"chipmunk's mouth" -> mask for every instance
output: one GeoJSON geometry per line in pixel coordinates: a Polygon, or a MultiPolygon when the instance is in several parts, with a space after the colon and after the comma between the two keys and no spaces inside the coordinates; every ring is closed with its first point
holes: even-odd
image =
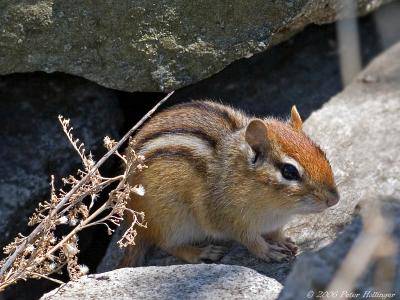
{"type": "Polygon", "coordinates": [[[305,198],[302,198],[300,202],[299,201],[299,206],[300,214],[305,214],[320,213],[329,207],[325,204],[325,202],[320,199],[316,196],[309,196],[305,198]]]}

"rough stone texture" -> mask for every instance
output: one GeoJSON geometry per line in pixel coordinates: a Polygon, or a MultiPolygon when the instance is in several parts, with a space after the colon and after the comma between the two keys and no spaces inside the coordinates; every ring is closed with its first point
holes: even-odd
{"type": "MultiPolygon", "coordinates": [[[[170,0],[156,1],[120,1],[117,6],[113,1],[93,2],[44,0],[32,2],[27,0],[15,1],[8,0],[0,2],[0,74],[35,71],[39,70],[47,72],[60,71],[84,77],[105,86],[130,91],[158,91],[175,89],[198,81],[218,72],[234,60],[253,55],[291,36],[308,24],[332,22],[335,18],[336,11],[340,11],[344,2],[336,0],[315,1],[311,0],[273,1],[224,1],[216,2],[211,0],[195,1],[170,0]]],[[[358,0],[358,14],[366,14],[389,0],[358,0]]]]}
{"type": "MultiPolygon", "coordinates": [[[[247,267],[255,270],[261,274],[273,278],[283,284],[286,277],[294,262],[293,261],[278,263],[267,263],[257,258],[248,251],[245,247],[237,243],[221,243],[228,248],[226,255],[221,259],[220,263],[228,265],[238,265],[247,267]]],[[[123,231],[118,229],[116,233],[112,238],[108,249],[104,257],[96,270],[99,273],[109,271],[117,268],[119,262],[123,255],[123,251],[116,244],[123,231]]],[[[148,252],[146,262],[146,266],[163,266],[184,264],[184,262],[155,247],[148,252]]]]}
{"type": "Polygon", "coordinates": [[[101,274],[87,276],[76,282],[71,282],[60,288],[46,294],[41,298],[42,300],[69,299],[185,299],[255,299],[271,300],[276,299],[282,287],[280,283],[275,280],[261,275],[254,271],[244,267],[217,265],[206,265],[187,265],[163,267],[127,268],[101,274]]]}
{"type": "Polygon", "coordinates": [[[86,148],[98,154],[104,152],[102,140],[105,135],[117,137],[119,128],[121,124],[121,116],[116,98],[107,90],[85,80],[64,75],[52,76],[42,74],[14,75],[0,77],[0,137],[1,141],[0,154],[0,246],[11,240],[19,232],[26,232],[27,228],[28,217],[39,202],[47,198],[50,190],[50,175],[54,174],[59,180],[61,176],[66,176],[74,168],[80,167],[79,157],[67,140],[58,121],[57,116],[61,114],[71,119],[71,124],[75,129],[75,135],[85,142],[86,148]]]}

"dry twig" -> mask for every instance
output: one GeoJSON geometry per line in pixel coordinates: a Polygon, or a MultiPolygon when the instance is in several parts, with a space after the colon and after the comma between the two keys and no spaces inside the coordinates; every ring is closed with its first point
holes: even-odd
{"type": "Polygon", "coordinates": [[[26,237],[20,234],[15,240],[4,248],[4,253],[8,256],[0,262],[0,291],[21,279],[25,280],[29,278],[46,278],[61,283],[61,282],[48,276],[59,272],[66,266],[71,279],[76,279],[88,272],[88,268],[84,265],[79,265],[77,255],[79,253],[77,233],[82,230],[91,226],[101,224],[106,226],[110,235],[113,231],[109,224],[119,225],[122,220],[124,213],[130,213],[133,218],[133,222],[119,242],[119,246],[126,246],[133,243],[136,233],[134,226],[145,226],[143,213],[134,211],[126,207],[130,193],[136,193],[143,196],[144,190],[141,186],[131,187],[126,180],[131,174],[144,168],[143,157],[137,156],[132,149],[127,154],[129,160],[123,155],[118,152],[119,148],[173,93],[171,92],[154,106],[142,119],[125,134],[118,143],[107,137],[103,140],[108,151],[96,164],[91,154],[86,154],[83,143],[73,137],[69,120],[60,116],[59,119],[65,133],[82,160],[84,170],[78,170],[77,175],[63,178],[63,183],[71,187],[67,193],[62,190],[56,194],[53,176],[51,182],[51,192],[50,201],[41,202],[28,223],[36,228],[26,237]],[[103,177],[99,172],[99,168],[113,153],[121,159],[125,166],[123,174],[112,178],[103,177]],[[93,206],[99,192],[112,183],[119,183],[109,194],[108,201],[95,210],[93,206]],[[66,224],[73,228],[67,235],[59,239],[54,233],[57,225],[66,224]],[[90,196],[90,204],[86,205],[81,201],[90,196]],[[100,217],[106,212],[106,216],[100,217]]]}

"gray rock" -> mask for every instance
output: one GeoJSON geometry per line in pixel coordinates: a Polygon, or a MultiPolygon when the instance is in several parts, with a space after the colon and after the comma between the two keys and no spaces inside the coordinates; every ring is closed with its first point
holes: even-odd
{"type": "Polygon", "coordinates": [[[251,269],[235,266],[213,265],[203,265],[186,265],[163,267],[127,268],[101,274],[86,276],[75,282],[71,282],[44,295],[41,300],[60,299],[174,299],[257,299],[269,300],[276,299],[282,287],[280,283],[273,279],[261,275],[251,269]]]}
{"type": "Polygon", "coordinates": [[[71,120],[71,124],[75,129],[74,134],[85,142],[86,149],[92,151],[97,156],[104,151],[102,139],[106,135],[118,138],[118,130],[121,124],[121,116],[115,96],[104,88],[98,86],[85,80],[64,75],[55,75],[34,74],[30,75],[13,75],[0,77],[0,137],[1,141],[0,156],[0,246],[8,242],[19,232],[26,233],[28,229],[28,217],[39,202],[48,198],[50,187],[50,175],[54,174],[59,180],[62,176],[66,176],[73,170],[81,167],[79,157],[67,140],[58,121],[57,117],[60,113],[71,120]]]}
{"type": "MultiPolygon", "coordinates": [[[[236,243],[224,243],[223,245],[227,247],[227,252],[220,262],[221,264],[232,265],[238,265],[247,267],[253,269],[262,274],[275,279],[281,283],[283,283],[294,261],[278,263],[267,263],[255,257],[244,247],[236,243]]],[[[112,239],[104,257],[97,268],[96,272],[100,273],[116,269],[119,265],[120,261],[124,254],[123,250],[118,247],[116,243],[119,240],[123,230],[117,230],[112,239]]],[[[148,251],[145,266],[166,266],[183,264],[184,262],[157,248],[153,248],[148,251]]]]}
{"type": "MultiPolygon", "coordinates": [[[[175,89],[198,81],[218,72],[233,61],[265,50],[281,41],[285,40],[309,24],[319,24],[335,21],[336,11],[340,11],[343,5],[342,1],[334,0],[314,1],[316,0],[271,1],[254,0],[248,1],[226,1],[217,3],[211,0],[196,2],[178,1],[131,1],[94,3],[90,2],[76,4],[70,1],[42,1],[36,2],[7,0],[0,3],[0,75],[18,72],[41,71],[49,72],[60,71],[84,77],[105,86],[130,91],[159,91],[175,89]]],[[[358,0],[357,13],[361,15],[372,11],[389,0],[358,0]]]]}

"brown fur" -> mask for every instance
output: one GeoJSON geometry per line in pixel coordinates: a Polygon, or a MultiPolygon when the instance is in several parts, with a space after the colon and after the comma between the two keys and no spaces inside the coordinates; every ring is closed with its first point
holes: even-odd
{"type": "Polygon", "coordinates": [[[215,246],[200,247],[195,245],[206,240],[223,239],[234,239],[247,246],[249,250],[262,259],[281,259],[285,256],[275,250],[263,237],[267,234],[286,244],[280,229],[293,214],[320,211],[326,208],[329,199],[337,200],[337,192],[331,168],[322,150],[301,131],[301,118],[292,111],[292,121],[283,122],[272,119],[263,120],[251,118],[229,107],[211,102],[193,102],[176,106],[158,114],[139,131],[132,145],[137,152],[144,155],[148,168],[129,179],[131,184],[143,184],[147,193],[142,197],[133,195],[129,205],[137,211],[144,211],[149,228],[139,231],[138,246],[127,251],[124,264],[132,264],[132,257],[142,257],[134,251],[145,252],[143,245],[155,245],[188,262],[199,262],[204,259],[217,260],[222,254],[221,249],[215,246]],[[297,162],[305,171],[301,181],[291,184],[280,178],[280,166],[284,157],[289,157],[297,162]]]}

